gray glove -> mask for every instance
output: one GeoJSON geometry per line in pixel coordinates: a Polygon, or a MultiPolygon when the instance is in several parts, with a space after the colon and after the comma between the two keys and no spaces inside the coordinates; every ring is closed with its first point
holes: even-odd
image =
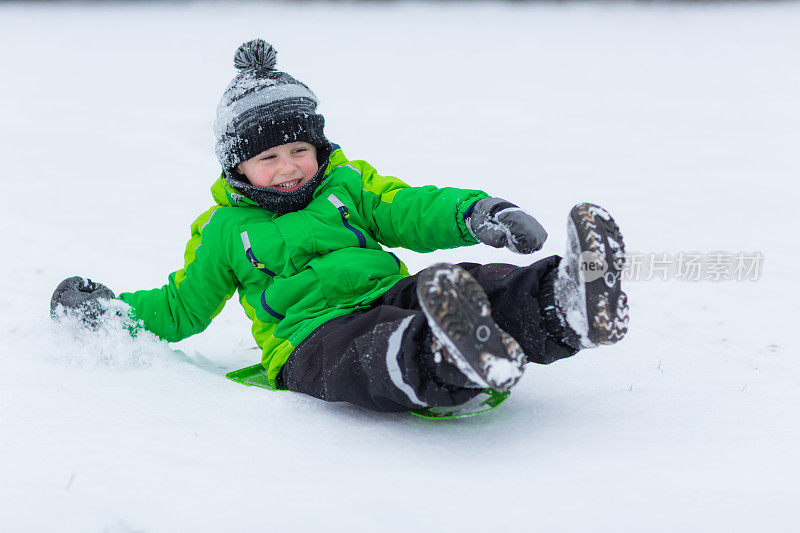
{"type": "Polygon", "coordinates": [[[106,309],[101,305],[101,301],[115,298],[114,293],[104,285],[94,282],[89,279],[76,276],[63,280],[57,287],[52,295],[50,307],[51,318],[55,319],[68,314],[77,316],[83,320],[88,326],[95,327],[101,317],[106,313],[106,309]]]}
{"type": "Polygon", "coordinates": [[[490,246],[498,248],[505,247],[516,253],[523,254],[529,254],[541,249],[547,238],[547,233],[537,220],[514,204],[499,198],[486,198],[475,202],[467,219],[467,226],[471,234],[478,240],[490,246]]]}

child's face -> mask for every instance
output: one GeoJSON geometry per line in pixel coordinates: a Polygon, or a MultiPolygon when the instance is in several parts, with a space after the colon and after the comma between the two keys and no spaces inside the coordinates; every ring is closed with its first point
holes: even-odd
{"type": "Polygon", "coordinates": [[[271,187],[286,191],[293,191],[299,188],[311,179],[318,171],[317,154],[315,146],[306,142],[293,142],[271,148],[238,165],[237,169],[241,174],[245,175],[252,185],[260,187],[271,187]]]}

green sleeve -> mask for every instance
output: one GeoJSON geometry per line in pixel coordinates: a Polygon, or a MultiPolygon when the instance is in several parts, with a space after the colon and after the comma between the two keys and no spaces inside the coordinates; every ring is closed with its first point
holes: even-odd
{"type": "Polygon", "coordinates": [[[118,297],[133,308],[135,318],[141,320],[147,330],[168,341],[175,342],[204,330],[221,310],[236,288],[235,276],[228,266],[230,240],[221,230],[221,224],[212,224],[212,218],[219,205],[205,212],[191,224],[191,236],[184,255],[185,267],[169,275],[167,284],[157,289],[123,293],[118,297]]]}
{"type": "Polygon", "coordinates": [[[434,186],[411,187],[395,177],[380,176],[372,166],[363,161],[350,161],[350,165],[360,173],[362,185],[361,198],[361,211],[378,241],[390,247],[402,247],[421,252],[430,252],[438,249],[453,248],[477,243],[467,229],[464,214],[476,201],[490,196],[483,191],[452,188],[438,188],[434,186]]]}

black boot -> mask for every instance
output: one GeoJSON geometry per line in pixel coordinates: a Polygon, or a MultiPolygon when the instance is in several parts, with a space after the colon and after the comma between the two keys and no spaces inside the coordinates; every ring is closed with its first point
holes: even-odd
{"type": "Polygon", "coordinates": [[[431,350],[437,358],[439,353],[447,361],[455,365],[474,388],[488,388],[504,391],[512,387],[522,375],[525,362],[525,355],[517,342],[494,322],[487,296],[478,282],[460,266],[442,263],[431,266],[419,274],[416,290],[420,304],[433,334],[433,344],[431,350]]]}
{"type": "Polygon", "coordinates": [[[628,329],[628,311],[627,296],[621,289],[621,275],[625,260],[623,239],[619,228],[609,213],[599,206],[588,203],[580,203],[571,210],[568,222],[568,242],[566,254],[560,263],[554,283],[555,303],[566,334],[565,342],[576,348],[586,348],[615,343],[624,337],[628,329]]]}

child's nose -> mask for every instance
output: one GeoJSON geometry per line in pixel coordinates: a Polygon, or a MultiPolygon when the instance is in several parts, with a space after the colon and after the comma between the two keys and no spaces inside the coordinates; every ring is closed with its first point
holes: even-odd
{"type": "Polygon", "coordinates": [[[279,172],[284,173],[289,173],[294,170],[294,163],[291,158],[285,157],[281,157],[279,161],[279,172]]]}

